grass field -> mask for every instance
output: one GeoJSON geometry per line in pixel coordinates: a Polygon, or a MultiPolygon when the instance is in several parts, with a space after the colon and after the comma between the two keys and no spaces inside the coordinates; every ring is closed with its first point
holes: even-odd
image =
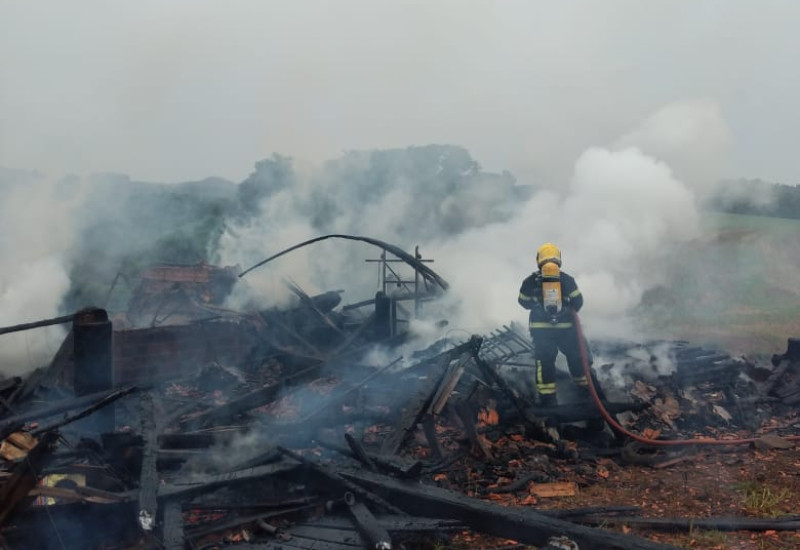
{"type": "Polygon", "coordinates": [[[755,357],[785,352],[787,337],[800,337],[800,220],[794,220],[730,214],[709,213],[704,216],[702,236],[674,256],[665,274],[666,284],[645,296],[639,315],[643,323],[657,333],[715,347],[732,354],[742,354],[755,357]]]}

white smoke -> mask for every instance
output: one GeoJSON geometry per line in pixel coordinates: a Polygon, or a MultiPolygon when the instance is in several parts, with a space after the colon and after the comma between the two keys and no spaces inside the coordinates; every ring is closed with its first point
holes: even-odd
{"type": "MultiPolygon", "coordinates": [[[[0,326],[9,326],[58,316],[61,300],[71,285],[62,253],[72,245],[71,202],[58,192],[58,183],[39,176],[20,176],[20,181],[6,182],[0,207],[0,326]]],[[[56,326],[0,336],[0,374],[9,376],[47,364],[64,335],[63,329],[56,326]]]]}
{"type": "Polygon", "coordinates": [[[716,185],[724,171],[733,142],[732,135],[717,103],[708,99],[692,99],[671,103],[658,109],[644,120],[639,126],[619,139],[615,144],[615,148],[635,147],[647,154],[667,163],[678,178],[688,184],[701,198],[716,185]]]}
{"type": "MultiPolygon", "coordinates": [[[[425,256],[435,258],[434,268],[453,286],[446,313],[451,322],[450,329],[483,333],[514,320],[524,322],[526,314],[515,301],[521,280],[535,269],[535,250],[544,242],[553,242],[562,248],[565,270],[576,278],[586,300],[582,316],[593,336],[637,336],[631,314],[646,291],[663,283],[662,273],[675,248],[696,238],[699,232],[695,189],[717,173],[730,138],[718,107],[709,101],[683,101],[659,109],[610,147],[590,147],[576,160],[569,183],[559,188],[539,191],[522,203],[511,194],[512,188],[490,180],[477,187],[458,186],[445,193],[435,178],[423,185],[392,164],[387,175],[365,161],[366,155],[349,155],[339,163],[340,172],[325,171],[295,188],[288,188],[264,201],[263,213],[247,231],[237,227],[238,239],[227,239],[225,257],[245,265],[257,259],[242,253],[244,243],[262,243],[262,257],[320,233],[298,214],[314,191],[326,197],[332,217],[328,232],[348,232],[382,239],[408,249],[417,241],[425,256]],[[459,213],[462,230],[451,231],[452,225],[438,223],[453,211],[459,213]],[[688,176],[684,182],[658,154],[663,153],[688,176]],[[359,188],[356,181],[365,174],[378,178],[359,188]],[[358,194],[378,194],[368,200],[358,194]]],[[[363,266],[357,265],[353,255],[331,251],[297,252],[278,267],[270,268],[273,282],[279,274],[287,273],[318,290],[344,287],[364,290],[363,266]]],[[[436,177],[453,161],[443,154],[436,177]]],[[[376,287],[359,296],[348,295],[350,302],[370,296],[376,287]]]]}
{"type": "Polygon", "coordinates": [[[731,141],[719,109],[713,103],[687,101],[663,107],[616,143],[614,148],[593,147],[584,152],[575,163],[572,178],[561,194],[543,191],[533,196],[520,212],[506,223],[469,231],[456,239],[439,240],[434,253],[461,304],[461,315],[457,321],[470,331],[485,331],[513,319],[524,322],[526,314],[516,303],[517,290],[523,278],[535,269],[535,249],[545,242],[553,242],[562,248],[564,270],[575,277],[586,299],[582,318],[592,336],[638,337],[635,320],[630,316],[645,291],[661,284],[665,262],[672,261],[675,248],[699,236],[698,214],[694,188],[679,179],[667,163],[653,155],[661,151],[681,167],[693,183],[702,186],[719,171],[719,159],[731,141]],[[704,165],[705,154],[710,151],[718,153],[704,165]]]}

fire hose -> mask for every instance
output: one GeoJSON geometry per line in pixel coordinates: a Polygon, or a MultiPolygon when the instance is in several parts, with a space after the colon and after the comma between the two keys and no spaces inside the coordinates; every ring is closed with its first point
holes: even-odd
{"type": "MultiPolygon", "coordinates": [[[[585,340],[583,334],[581,324],[577,312],[573,312],[573,318],[580,350],[580,355],[590,394],[594,403],[605,421],[616,431],[637,442],[652,446],[675,446],[698,445],[734,445],[751,444],[757,442],[760,438],[717,439],[713,438],[701,438],[666,440],[651,439],[634,433],[623,427],[605,408],[594,385],[591,369],[588,360],[585,340]]],[[[800,441],[800,435],[784,436],[783,439],[791,441],[800,441]]]]}

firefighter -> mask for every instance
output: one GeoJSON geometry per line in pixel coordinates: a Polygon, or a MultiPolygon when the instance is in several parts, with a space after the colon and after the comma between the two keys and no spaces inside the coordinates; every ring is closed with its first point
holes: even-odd
{"type": "Polygon", "coordinates": [[[547,407],[557,405],[556,388],[556,358],[559,350],[565,355],[570,373],[574,383],[588,396],[588,384],[583,368],[577,331],[573,322],[573,312],[578,312],[583,304],[583,297],[573,277],[561,270],[561,252],[553,243],[546,243],[538,249],[536,258],[539,269],[523,280],[518,299],[520,305],[529,311],[529,328],[535,349],[536,369],[536,384],[540,405],[547,407]]]}

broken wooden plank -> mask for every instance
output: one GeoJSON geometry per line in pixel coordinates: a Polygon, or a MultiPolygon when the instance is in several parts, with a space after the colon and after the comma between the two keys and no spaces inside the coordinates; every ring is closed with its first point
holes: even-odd
{"type": "Polygon", "coordinates": [[[695,529],[705,529],[721,531],[764,531],[768,530],[781,531],[788,530],[793,531],[800,530],[800,517],[794,516],[787,518],[712,517],[708,518],[668,518],[660,517],[656,518],[635,516],[610,516],[594,515],[575,519],[574,521],[591,525],[621,525],[636,526],[663,531],[676,532],[689,532],[695,529]]]}
{"type": "Polygon", "coordinates": [[[357,530],[366,544],[366,548],[374,550],[391,550],[392,546],[391,538],[388,532],[376,519],[372,513],[363,502],[359,502],[353,493],[348,492],[344,494],[344,499],[357,530]]]}
{"type": "Polygon", "coordinates": [[[157,457],[158,445],[153,398],[151,392],[146,392],[141,395],[140,406],[141,430],[143,439],[142,460],[139,484],[139,493],[137,519],[139,527],[146,532],[150,532],[154,529],[158,510],[157,498],[159,486],[159,480],[157,468],[157,457]]]}
{"type": "Polygon", "coordinates": [[[158,497],[162,499],[188,499],[217,489],[221,487],[233,487],[240,484],[253,482],[259,479],[275,475],[282,475],[297,469],[299,466],[295,461],[284,461],[233,472],[185,479],[180,484],[176,483],[159,486],[158,497]]]}
{"type": "Polygon", "coordinates": [[[475,423],[477,417],[475,412],[467,401],[462,400],[455,403],[454,408],[461,422],[470,441],[472,448],[478,448],[481,452],[484,458],[488,460],[493,460],[493,456],[486,442],[478,435],[475,423]]]}
{"type": "Polygon", "coordinates": [[[359,486],[351,482],[344,478],[337,472],[332,471],[324,465],[311,461],[292,451],[278,445],[277,449],[285,455],[295,460],[324,478],[345,490],[353,493],[364,499],[372,504],[380,507],[389,512],[397,514],[404,515],[405,513],[382,498],[359,486]]]}
{"type": "Polygon", "coordinates": [[[89,407],[82,411],[56,422],[36,429],[31,432],[34,436],[49,431],[55,430],[81,419],[87,417],[100,410],[110,405],[116,401],[133,393],[141,389],[137,386],[133,386],[128,388],[122,389],[114,392],[101,399],[89,407]]]}
{"type": "Polygon", "coordinates": [[[162,538],[164,550],[184,550],[185,546],[184,525],[181,502],[179,500],[171,499],[164,503],[163,510],[163,534],[162,538]]]}
{"type": "Polygon", "coordinates": [[[382,441],[381,453],[389,455],[399,453],[408,438],[415,430],[422,418],[428,411],[438,391],[446,377],[451,362],[472,349],[473,341],[455,347],[434,357],[409,368],[407,372],[412,372],[422,365],[428,365],[426,371],[426,378],[421,381],[418,391],[407,403],[402,412],[400,421],[396,424],[395,429],[382,441]]]}
{"type": "MultiPolygon", "coordinates": [[[[376,519],[383,529],[391,533],[426,532],[446,530],[463,530],[467,528],[462,522],[455,520],[408,516],[378,515],[376,519]]],[[[352,529],[352,522],[345,517],[327,515],[305,522],[305,524],[338,529],[352,529]]]]}
{"type": "Polygon", "coordinates": [[[138,385],[125,388],[117,388],[110,390],[106,390],[92,394],[76,398],[67,399],[59,401],[49,406],[16,415],[3,419],[3,426],[21,422],[28,422],[34,420],[40,421],[46,418],[68,411],[89,406],[119,392],[125,392],[129,390],[135,391],[148,389],[148,385],[138,385]]]}
{"type": "MultiPolygon", "coordinates": [[[[411,460],[394,455],[390,456],[379,455],[365,451],[365,455],[381,472],[395,475],[401,478],[417,478],[420,476],[423,466],[422,462],[418,460],[411,460]]],[[[323,439],[319,439],[315,441],[323,447],[353,458],[357,458],[351,449],[330,442],[323,439]]]]}
{"type": "MultiPolygon", "coordinates": [[[[260,522],[264,522],[265,520],[290,516],[304,512],[310,512],[321,507],[321,502],[312,502],[312,503],[299,506],[288,507],[280,510],[269,512],[239,516],[233,518],[215,522],[209,525],[204,525],[188,529],[186,533],[187,538],[194,539],[225,530],[239,528],[249,524],[256,523],[264,529],[260,522]]],[[[266,527],[267,530],[272,531],[272,528],[266,527]]]]}
{"type": "Polygon", "coordinates": [[[349,433],[345,433],[344,437],[354,456],[371,471],[378,471],[375,464],[357,440],[349,433]]]}

